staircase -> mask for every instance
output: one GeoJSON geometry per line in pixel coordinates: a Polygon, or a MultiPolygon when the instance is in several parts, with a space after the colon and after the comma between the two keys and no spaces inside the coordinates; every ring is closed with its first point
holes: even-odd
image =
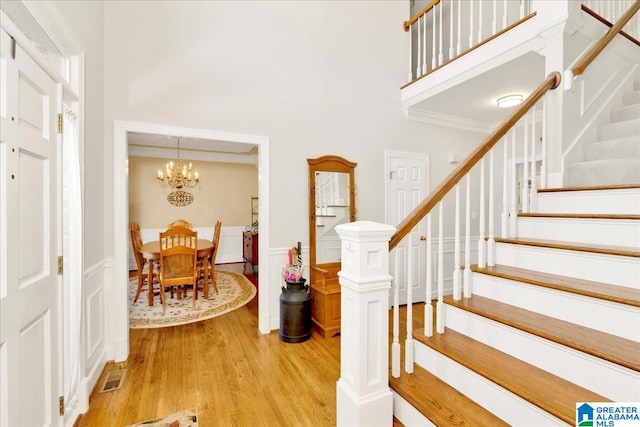
{"type": "Polygon", "coordinates": [[[567,172],[569,186],[585,186],[618,184],[628,182],[640,182],[640,130],[640,81],[634,81],[634,91],[626,94],[623,99],[623,105],[611,111],[610,116],[610,123],[600,126],[598,130],[598,140],[584,145],[583,155],[585,161],[569,165],[567,172]]]}
{"type": "Polygon", "coordinates": [[[518,239],[496,239],[495,266],[483,268],[472,266],[472,297],[455,301],[451,295],[444,298],[445,333],[425,338],[423,330],[416,330],[414,348],[416,365],[414,373],[389,380],[394,396],[394,417],[406,425],[575,425],[576,402],[640,402],[640,185],[629,184],[615,186],[538,190],[538,213],[518,215],[518,239]]]}

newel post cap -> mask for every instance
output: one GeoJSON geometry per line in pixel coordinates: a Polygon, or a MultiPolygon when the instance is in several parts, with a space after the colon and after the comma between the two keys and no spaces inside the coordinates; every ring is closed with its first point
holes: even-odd
{"type": "Polygon", "coordinates": [[[388,242],[397,229],[395,227],[385,224],[368,221],[358,221],[339,225],[336,228],[336,232],[342,240],[355,241],[366,241],[370,242],[375,241],[384,241],[388,242]]]}

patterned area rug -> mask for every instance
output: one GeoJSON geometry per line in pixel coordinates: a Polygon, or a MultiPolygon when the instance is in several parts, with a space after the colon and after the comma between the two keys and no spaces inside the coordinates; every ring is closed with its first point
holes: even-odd
{"type": "Polygon", "coordinates": [[[215,276],[219,291],[218,295],[211,286],[208,300],[204,299],[200,290],[195,310],[192,309],[192,295],[190,290],[181,300],[170,297],[170,292],[166,293],[167,301],[166,314],[162,316],[162,307],[159,296],[154,296],[154,306],[148,306],[147,287],[143,287],[141,294],[137,302],[133,304],[137,283],[137,277],[129,278],[129,324],[131,329],[155,328],[173,326],[196,322],[212,318],[234,310],[248,303],[256,294],[256,289],[244,275],[229,271],[223,271],[215,270],[215,276]]]}
{"type": "Polygon", "coordinates": [[[126,427],[198,427],[197,413],[197,409],[192,409],[161,418],[130,425],[126,427]]]}

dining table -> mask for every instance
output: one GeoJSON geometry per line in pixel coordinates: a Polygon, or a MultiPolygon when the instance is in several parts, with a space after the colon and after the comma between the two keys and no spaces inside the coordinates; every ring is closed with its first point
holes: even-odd
{"type": "MultiPolygon", "coordinates": [[[[160,244],[159,240],[144,243],[140,249],[142,256],[149,262],[148,277],[149,288],[148,295],[148,305],[153,306],[153,269],[152,267],[154,263],[160,260],[160,244]]],[[[203,266],[203,271],[207,272],[209,268],[209,257],[213,251],[214,245],[212,241],[205,239],[197,239],[197,258],[202,260],[203,266]]],[[[207,277],[209,275],[205,272],[203,283],[204,298],[207,299],[209,295],[209,285],[207,277]]]]}

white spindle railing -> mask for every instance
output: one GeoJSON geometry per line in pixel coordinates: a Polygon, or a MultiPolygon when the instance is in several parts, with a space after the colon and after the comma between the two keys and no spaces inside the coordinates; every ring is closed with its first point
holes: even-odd
{"type": "Polygon", "coordinates": [[[405,371],[408,373],[413,373],[413,364],[414,360],[413,353],[413,312],[412,308],[413,302],[413,297],[412,292],[414,284],[413,279],[414,264],[413,249],[413,233],[409,232],[407,240],[407,280],[406,284],[407,296],[406,328],[405,351],[405,371]]]}
{"type": "MultiPolygon", "coordinates": [[[[611,23],[617,22],[620,18],[633,4],[636,0],[583,0],[582,3],[587,7],[611,23]]],[[[640,17],[638,15],[632,19],[623,27],[623,31],[637,40],[640,40],[640,17]]]]}
{"type": "Polygon", "coordinates": [[[438,266],[437,270],[438,274],[438,299],[436,307],[436,328],[438,333],[444,333],[444,303],[443,299],[444,293],[444,261],[443,238],[444,240],[443,231],[443,202],[441,201],[438,206],[438,215],[439,219],[438,228],[438,266]]]}
{"type": "Polygon", "coordinates": [[[427,226],[426,233],[426,246],[427,244],[426,253],[426,283],[424,321],[425,326],[424,330],[426,336],[433,336],[433,306],[431,302],[433,289],[432,278],[433,277],[432,272],[432,233],[431,214],[429,213],[426,217],[427,226]]]}
{"type": "Polygon", "coordinates": [[[495,195],[494,186],[494,155],[493,157],[494,150],[492,149],[489,153],[489,211],[488,218],[489,232],[487,242],[487,248],[486,259],[488,267],[495,266],[494,256],[495,250],[494,227],[494,193],[495,195]]]}
{"type": "Polygon", "coordinates": [[[399,278],[406,277],[407,305],[404,371],[412,373],[414,362],[414,330],[412,308],[414,297],[421,299],[423,295],[415,295],[413,288],[420,276],[418,268],[426,268],[424,321],[424,336],[432,336],[434,332],[441,334],[445,332],[444,303],[444,293],[451,293],[454,299],[471,298],[473,294],[472,284],[473,278],[472,267],[474,254],[479,269],[495,265],[496,234],[503,238],[517,237],[517,215],[520,210],[530,209],[533,204],[527,203],[533,194],[529,193],[527,182],[531,181],[534,192],[536,185],[536,153],[535,140],[538,134],[544,135],[544,116],[536,115],[544,101],[543,97],[538,107],[532,105],[527,113],[523,115],[477,163],[466,175],[463,185],[460,178],[449,192],[426,216],[426,255],[424,259],[418,259],[413,249],[415,233],[409,232],[404,241],[407,249],[403,251],[396,250],[393,315],[393,330],[391,348],[391,370],[394,377],[401,374],[399,327],[399,278]],[[437,238],[433,235],[431,215],[437,207],[437,238]],[[431,302],[435,279],[437,286],[437,297],[434,328],[434,308],[431,302]],[[445,213],[445,198],[451,198],[453,204],[452,215],[445,213]],[[453,241],[445,237],[445,219],[449,222],[446,229],[453,233],[453,241]],[[474,216],[477,211],[477,236],[472,235],[474,216]],[[476,239],[478,253],[472,254],[472,244],[476,239]],[[464,209],[464,236],[462,230],[461,209],[464,209]],[[518,192],[517,182],[522,182],[523,192],[518,192]],[[471,174],[480,174],[477,178],[471,179],[471,174]],[[452,245],[451,249],[445,248],[445,244],[452,245]],[[500,230],[494,229],[498,222],[500,230]],[[522,204],[522,209],[518,205],[518,199],[522,204]],[[464,273],[462,258],[464,251],[464,273]],[[466,191],[462,198],[460,191],[466,191]],[[437,256],[432,256],[435,249],[437,256]],[[402,274],[403,267],[406,274],[402,274]]]}
{"type": "Polygon", "coordinates": [[[405,27],[410,33],[409,42],[409,82],[426,74],[472,49],[477,45],[515,23],[529,13],[529,1],[519,0],[519,7],[509,7],[511,3],[507,0],[500,1],[496,0],[440,0],[422,15],[406,22],[405,27]],[[447,12],[449,16],[448,23],[448,32],[444,28],[447,12]],[[492,22],[484,22],[485,16],[492,22]],[[429,53],[431,61],[426,60],[429,53]]]}

